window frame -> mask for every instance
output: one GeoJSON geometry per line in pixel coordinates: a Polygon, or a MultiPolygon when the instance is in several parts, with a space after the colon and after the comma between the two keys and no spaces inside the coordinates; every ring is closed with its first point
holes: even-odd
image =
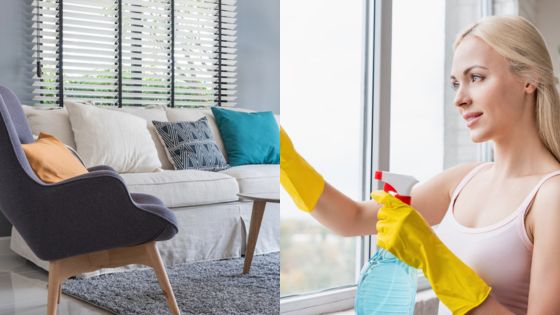
{"type": "MultiPolygon", "coordinates": [[[[362,113],[363,133],[362,158],[364,171],[362,177],[362,200],[369,200],[371,190],[379,189],[383,186],[374,179],[374,171],[378,169],[389,169],[390,127],[390,109],[391,59],[391,42],[392,0],[364,0],[364,35],[363,40],[364,51],[362,59],[363,69],[362,92],[362,113]]],[[[287,296],[280,299],[280,314],[312,314],[345,310],[354,307],[356,285],[352,285],[328,289],[313,293],[287,296]]],[[[361,270],[375,251],[375,236],[361,236],[356,249],[356,267],[355,281],[358,281],[361,270]]]]}

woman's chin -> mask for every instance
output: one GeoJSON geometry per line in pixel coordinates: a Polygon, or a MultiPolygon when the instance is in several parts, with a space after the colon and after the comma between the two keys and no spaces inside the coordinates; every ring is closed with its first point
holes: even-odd
{"type": "Polygon", "coordinates": [[[481,143],[485,142],[489,140],[487,136],[487,135],[484,134],[479,132],[473,131],[471,131],[470,134],[471,141],[474,143],[481,143]]]}

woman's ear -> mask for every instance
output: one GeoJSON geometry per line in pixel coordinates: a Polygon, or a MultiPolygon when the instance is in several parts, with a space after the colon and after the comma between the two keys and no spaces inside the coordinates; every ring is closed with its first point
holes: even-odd
{"type": "Polygon", "coordinates": [[[526,82],[524,88],[524,89],[527,94],[531,94],[535,92],[537,88],[536,85],[530,82],[526,82]]]}

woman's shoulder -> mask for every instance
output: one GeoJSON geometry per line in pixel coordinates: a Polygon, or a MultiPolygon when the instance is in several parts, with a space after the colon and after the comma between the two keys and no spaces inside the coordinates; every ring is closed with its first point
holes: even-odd
{"type": "Polygon", "coordinates": [[[446,188],[449,195],[451,197],[455,189],[464,178],[473,170],[478,166],[485,163],[481,162],[466,162],[468,163],[463,163],[449,168],[443,171],[440,175],[442,183],[446,183],[446,188]]]}
{"type": "Polygon", "coordinates": [[[413,197],[413,207],[419,211],[430,224],[438,224],[443,217],[450,202],[452,196],[452,192],[463,178],[480,163],[465,163],[447,169],[427,181],[415,186],[412,193],[413,197]]]}
{"type": "Polygon", "coordinates": [[[560,222],[560,198],[558,198],[560,191],[560,175],[555,175],[547,178],[538,189],[533,201],[526,215],[526,220],[529,237],[533,242],[534,238],[534,231],[540,226],[545,226],[552,223],[556,227],[560,222]]]}
{"type": "Polygon", "coordinates": [[[545,207],[554,206],[560,207],[560,198],[558,198],[560,191],[560,169],[558,173],[551,176],[544,181],[536,194],[535,199],[534,206],[539,206],[541,205],[545,207]]]}
{"type": "Polygon", "coordinates": [[[560,200],[558,196],[560,192],[560,167],[556,168],[556,166],[553,171],[547,171],[545,175],[540,175],[542,184],[541,184],[535,197],[535,200],[539,199],[547,202],[548,203],[554,201],[560,204],[560,200]]]}
{"type": "Polygon", "coordinates": [[[472,162],[468,163],[463,163],[446,169],[425,182],[424,182],[416,187],[420,191],[433,192],[437,191],[442,192],[449,198],[451,197],[452,193],[457,186],[464,177],[476,167],[482,163],[479,162],[472,162]]]}

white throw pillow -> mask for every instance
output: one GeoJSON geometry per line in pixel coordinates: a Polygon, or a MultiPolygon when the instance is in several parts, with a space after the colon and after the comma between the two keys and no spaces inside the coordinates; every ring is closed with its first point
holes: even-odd
{"type": "Polygon", "coordinates": [[[159,105],[154,105],[152,106],[124,106],[120,108],[116,107],[107,108],[109,109],[127,113],[143,118],[147,121],[147,127],[150,134],[155,145],[158,155],[158,157],[162,165],[162,169],[167,170],[173,170],[174,168],[171,162],[168,157],[167,150],[160,140],[157,132],[152,122],[153,120],[160,121],[168,121],[166,115],[165,106],[159,105]]]}
{"type": "Polygon", "coordinates": [[[154,143],[147,128],[146,121],[131,114],[99,108],[93,106],[74,103],[67,103],[66,107],[74,135],[77,151],[84,160],[87,167],[98,165],[108,165],[121,173],[158,171],[161,166],[154,143]]]}
{"type": "Polygon", "coordinates": [[[54,136],[67,145],[75,149],[76,146],[73,135],[67,112],[65,108],[55,107],[46,107],[22,105],[23,110],[25,114],[32,132],[34,135],[38,135],[39,133],[44,132],[54,136]]]}

